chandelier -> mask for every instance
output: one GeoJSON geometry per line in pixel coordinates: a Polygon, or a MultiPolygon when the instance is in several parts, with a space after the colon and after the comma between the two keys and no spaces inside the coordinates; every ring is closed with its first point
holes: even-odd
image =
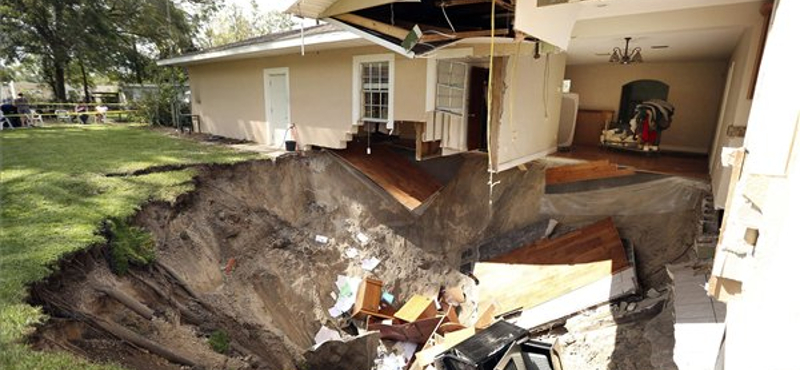
{"type": "Polygon", "coordinates": [[[629,44],[632,37],[625,37],[625,44],[624,51],[618,47],[614,47],[609,62],[614,63],[626,64],[635,63],[640,63],[644,61],[641,55],[641,47],[636,47],[629,51],[629,44]]]}

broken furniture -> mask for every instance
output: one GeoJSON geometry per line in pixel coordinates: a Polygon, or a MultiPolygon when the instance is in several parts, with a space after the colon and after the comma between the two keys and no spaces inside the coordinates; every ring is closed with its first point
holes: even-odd
{"type": "Polygon", "coordinates": [[[355,318],[362,319],[368,316],[373,316],[390,319],[393,317],[381,311],[381,300],[383,283],[379,280],[369,278],[365,278],[359,286],[357,293],[352,316],[355,318]]]}
{"type": "Polygon", "coordinates": [[[607,218],[593,224],[553,239],[538,241],[485,262],[475,264],[474,274],[480,282],[478,286],[481,305],[485,307],[492,302],[500,306],[495,317],[500,313],[522,309],[516,324],[526,328],[532,328],[570,315],[581,310],[636,292],[638,287],[634,266],[625,249],[611,218],[607,218]]]}
{"type": "Polygon", "coordinates": [[[399,309],[394,315],[395,318],[408,322],[414,322],[423,319],[435,317],[437,312],[434,302],[430,299],[419,295],[415,295],[410,298],[408,302],[399,309]]]}
{"type": "Polygon", "coordinates": [[[607,160],[600,160],[570,165],[548,168],[546,171],[546,184],[551,185],[591,180],[626,176],[635,175],[635,170],[628,168],[621,168],[615,163],[611,163],[607,160]]]}

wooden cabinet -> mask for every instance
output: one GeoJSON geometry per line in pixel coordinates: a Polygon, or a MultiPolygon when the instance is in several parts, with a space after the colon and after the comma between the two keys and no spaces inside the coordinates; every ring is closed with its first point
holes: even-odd
{"type": "Polygon", "coordinates": [[[573,141],[573,145],[579,145],[598,146],[600,143],[600,137],[602,132],[608,123],[613,119],[614,111],[610,110],[593,110],[579,109],[577,116],[575,132],[573,141]]]}

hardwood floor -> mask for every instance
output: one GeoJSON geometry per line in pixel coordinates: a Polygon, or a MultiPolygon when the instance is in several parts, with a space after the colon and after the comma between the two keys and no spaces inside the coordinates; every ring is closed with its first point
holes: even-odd
{"type": "Polygon", "coordinates": [[[640,153],[636,153],[610,149],[605,149],[598,146],[574,146],[570,152],[556,152],[550,156],[556,157],[594,161],[608,159],[610,162],[625,166],[630,166],[642,171],[704,179],[708,179],[708,159],[707,155],[660,152],[647,155],[640,153]]]}
{"type": "Polygon", "coordinates": [[[439,190],[442,186],[437,180],[401,154],[396,153],[389,145],[381,144],[372,145],[370,154],[366,154],[366,145],[355,141],[349,143],[348,149],[333,151],[364,174],[409,209],[413,209],[417,207],[439,190]]]}

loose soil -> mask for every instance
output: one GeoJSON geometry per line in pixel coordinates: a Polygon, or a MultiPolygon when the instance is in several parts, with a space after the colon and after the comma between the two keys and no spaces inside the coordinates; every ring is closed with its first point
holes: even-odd
{"type": "MultiPolygon", "coordinates": [[[[434,295],[443,286],[462,286],[470,300],[459,309],[462,321],[471,322],[477,315],[474,281],[458,272],[462,253],[468,246],[553,216],[559,220],[563,231],[600,217],[569,217],[565,215],[543,215],[540,208],[544,193],[543,170],[547,162],[535,163],[526,170],[508,170],[494,177],[498,183],[490,193],[485,155],[466,154],[457,175],[419,213],[411,213],[381,189],[329,152],[285,156],[275,160],[200,167],[194,191],[181,197],[173,204],[156,202],[144,205],[130,223],[152,232],[156,246],[157,262],[147,266],[133,266],[125,275],[116,275],[108,268],[108,247],[103,244],[64,259],[57,274],[31,288],[31,302],[41,306],[52,317],[29,338],[34,346],[43,350],[64,350],[98,361],[116,362],[133,369],[222,368],[297,369],[308,368],[306,355],[320,326],[347,327],[347,322],[330,317],[327,310],[334,305],[337,275],[377,277],[400,303],[414,294],[434,295]],[[228,352],[214,352],[206,340],[214,331],[223,331],[231,338],[228,352]],[[372,273],[361,269],[361,260],[370,256],[382,261],[372,273]],[[359,255],[350,259],[345,252],[354,247],[359,255]],[[327,244],[314,241],[317,235],[328,237],[327,244]],[[369,242],[360,243],[357,234],[369,236],[369,242]]],[[[690,232],[675,233],[695,221],[691,205],[672,213],[662,213],[643,219],[635,214],[616,216],[622,235],[634,239],[646,287],[662,284],[660,267],[666,260],[679,258],[692,236],[690,232]],[[654,233],[652,227],[670,225],[666,231],[654,233]]],[[[635,349],[649,345],[642,330],[624,346],[631,346],[631,357],[643,354],[635,349]]],[[[326,367],[315,358],[314,368],[326,367]]],[[[586,366],[603,364],[599,359],[586,366]]]]}

